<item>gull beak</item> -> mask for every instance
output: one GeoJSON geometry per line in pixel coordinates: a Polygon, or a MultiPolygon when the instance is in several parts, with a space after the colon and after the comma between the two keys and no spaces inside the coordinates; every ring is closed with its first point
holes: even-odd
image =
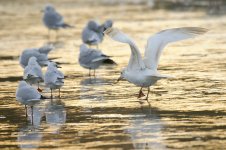
{"type": "Polygon", "coordinates": [[[119,81],[123,79],[123,77],[121,75],[117,80],[116,82],[112,83],[112,87],[115,83],[116,85],[119,81]]]}
{"type": "Polygon", "coordinates": [[[61,66],[58,65],[55,67],[59,68],[63,68],[61,66]]]}
{"type": "Polygon", "coordinates": [[[115,84],[122,80],[123,78],[121,75],[117,80],[115,84]]]}

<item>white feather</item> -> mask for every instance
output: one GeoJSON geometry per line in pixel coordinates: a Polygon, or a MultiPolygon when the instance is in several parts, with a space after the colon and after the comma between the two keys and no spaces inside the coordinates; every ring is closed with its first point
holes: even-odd
{"type": "Polygon", "coordinates": [[[128,65],[127,69],[132,70],[140,69],[144,69],[145,67],[144,63],[142,59],[142,57],[138,48],[133,40],[125,34],[116,28],[108,28],[104,33],[111,37],[114,40],[120,42],[129,44],[131,49],[131,55],[128,65]]]}
{"type": "Polygon", "coordinates": [[[160,32],[159,32],[153,36],[149,37],[146,48],[145,53],[144,62],[147,68],[155,70],[157,70],[158,65],[160,56],[165,46],[169,43],[187,39],[192,38],[196,36],[204,33],[208,31],[207,30],[203,28],[195,27],[184,27],[182,28],[176,28],[164,30],[160,32]]]}

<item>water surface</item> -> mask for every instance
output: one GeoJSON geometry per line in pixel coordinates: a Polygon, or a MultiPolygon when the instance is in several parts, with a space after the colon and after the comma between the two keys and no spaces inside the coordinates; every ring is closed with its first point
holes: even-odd
{"type": "MultiPolygon", "coordinates": [[[[38,2],[23,2],[3,1],[0,8],[0,23],[1,27],[0,32],[0,80],[1,84],[0,89],[0,149],[23,149],[27,148],[40,149],[168,149],[224,149],[226,145],[226,93],[225,79],[226,71],[226,34],[222,31],[226,30],[226,20],[225,16],[217,17],[211,17],[200,11],[190,12],[176,12],[160,10],[152,10],[145,6],[132,5],[108,6],[91,6],[64,0],[66,3],[59,2],[54,4],[65,17],[65,21],[76,26],[74,29],[60,30],[58,40],[54,41],[55,33],[51,33],[51,41],[47,37],[47,30],[42,24],[40,10],[45,3],[42,1],[38,2]],[[101,68],[96,73],[96,78],[88,78],[88,71],[80,67],[77,60],[79,47],[81,43],[80,37],[82,29],[90,18],[98,18],[101,23],[106,19],[111,18],[115,21],[116,26],[133,37],[142,52],[147,39],[150,35],[162,29],[185,26],[199,26],[211,29],[206,35],[190,40],[169,45],[165,49],[160,61],[159,71],[176,77],[172,79],[159,81],[155,86],[151,87],[151,94],[148,102],[136,98],[139,88],[125,81],[112,85],[118,77],[122,68],[127,65],[130,54],[129,46],[121,44],[106,38],[100,48],[117,62],[119,66],[101,68]],[[39,47],[48,42],[52,43],[58,48],[50,53],[50,57],[58,57],[57,61],[62,63],[62,70],[66,76],[65,85],[62,89],[61,99],[57,97],[57,90],[54,94],[53,102],[46,100],[34,107],[34,125],[31,125],[30,109],[26,120],[24,107],[15,100],[15,93],[18,83],[22,78],[23,70],[19,65],[18,58],[23,49],[31,47],[39,47]]],[[[49,90],[44,87],[44,96],[50,96],[49,90]]]]}

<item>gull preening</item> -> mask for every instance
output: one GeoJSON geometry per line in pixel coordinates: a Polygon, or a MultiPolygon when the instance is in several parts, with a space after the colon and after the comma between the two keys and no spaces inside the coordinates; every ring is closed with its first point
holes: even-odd
{"type": "Polygon", "coordinates": [[[52,44],[48,44],[43,46],[39,48],[38,49],[38,50],[40,53],[48,55],[51,51],[55,49],[55,48],[52,44]]]}
{"type": "Polygon", "coordinates": [[[89,77],[90,75],[91,77],[91,73],[90,71],[93,70],[94,70],[94,77],[95,75],[95,69],[99,68],[101,65],[108,64],[113,64],[111,65],[117,64],[111,59],[109,58],[111,57],[104,54],[100,51],[95,49],[88,48],[85,44],[83,44],[80,46],[79,63],[79,64],[83,67],[87,69],[89,69],[89,77]]]}
{"type": "Polygon", "coordinates": [[[129,45],[131,49],[131,54],[129,62],[125,69],[122,70],[121,75],[118,80],[118,81],[124,78],[125,79],[131,83],[132,83],[142,88],[139,90],[138,98],[145,96],[142,91],[143,88],[148,88],[148,92],[146,98],[144,99],[148,100],[148,98],[150,90],[150,86],[154,85],[158,80],[165,78],[169,78],[170,76],[160,74],[157,69],[159,61],[160,56],[165,46],[169,43],[187,39],[197,37],[195,36],[203,34],[207,32],[207,29],[202,28],[198,27],[184,27],[180,28],[177,28],[169,29],[161,31],[150,37],[149,36],[145,50],[144,58],[142,59],[141,53],[140,52],[134,41],[128,36],[116,28],[111,28],[107,29],[104,33],[106,34],[114,40],[120,42],[129,44],[129,45]]]}
{"type": "Polygon", "coordinates": [[[31,106],[32,116],[32,125],[33,123],[33,105],[37,103],[37,102],[41,102],[39,101],[46,98],[40,94],[36,89],[28,84],[24,81],[20,81],[18,87],[16,91],[16,98],[21,104],[25,105],[26,114],[27,116],[27,105],[31,106]]]}
{"type": "Polygon", "coordinates": [[[107,20],[101,25],[97,22],[93,20],[90,20],[87,24],[85,28],[83,29],[82,34],[82,39],[83,43],[84,43],[90,46],[92,45],[96,45],[98,50],[98,44],[102,42],[103,40],[104,35],[103,32],[108,28],[112,27],[113,23],[113,21],[111,20],[107,20]]]}
{"type": "Polygon", "coordinates": [[[20,65],[24,68],[28,65],[28,62],[31,56],[32,58],[33,56],[37,58],[37,61],[40,66],[47,66],[49,61],[48,57],[48,53],[54,49],[55,48],[51,45],[45,45],[45,46],[38,48],[29,48],[24,50],[20,56],[19,61],[20,65]]]}
{"type": "Polygon", "coordinates": [[[63,16],[57,12],[53,6],[54,5],[49,4],[45,6],[44,11],[43,9],[44,14],[42,19],[44,24],[48,29],[49,33],[49,37],[50,35],[50,30],[54,30],[56,31],[61,28],[69,28],[74,27],[64,22],[63,16]]]}
{"type": "Polygon", "coordinates": [[[61,67],[57,66],[57,64],[53,62],[50,62],[48,65],[48,67],[44,77],[44,81],[46,86],[50,88],[51,92],[51,98],[53,97],[52,92],[52,90],[57,89],[59,89],[59,98],[60,96],[60,89],[64,84],[64,74],[56,68],[60,68],[61,67]]]}
{"type": "Polygon", "coordinates": [[[29,62],[28,60],[28,65],[26,66],[24,70],[24,74],[23,79],[31,85],[34,84],[38,84],[38,90],[39,92],[43,91],[39,88],[39,83],[42,81],[44,81],[44,79],[41,67],[40,66],[37,62],[37,58],[35,57],[30,57],[29,62]]]}

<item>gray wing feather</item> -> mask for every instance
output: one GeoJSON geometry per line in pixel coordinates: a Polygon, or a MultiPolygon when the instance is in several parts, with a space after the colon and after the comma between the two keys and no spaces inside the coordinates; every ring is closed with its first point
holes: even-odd
{"type": "Polygon", "coordinates": [[[97,50],[91,50],[87,52],[86,53],[86,54],[81,57],[80,56],[79,62],[82,64],[87,64],[87,65],[91,63],[93,63],[93,61],[98,60],[96,59],[103,60],[110,58],[105,56],[104,56],[102,52],[97,50]]]}
{"type": "Polygon", "coordinates": [[[33,56],[37,58],[37,63],[38,61],[39,65],[43,66],[47,61],[48,63],[48,57],[44,54],[38,53],[40,52],[36,50],[38,49],[27,49],[23,51],[20,57],[20,63],[23,68],[25,68],[28,64],[29,58],[33,56]]]}
{"type": "Polygon", "coordinates": [[[64,23],[63,18],[59,13],[55,12],[48,12],[50,13],[46,13],[44,16],[43,21],[46,26],[51,29],[53,28],[54,29],[61,27],[63,24],[64,23]]]}
{"type": "Polygon", "coordinates": [[[16,96],[19,100],[19,98],[23,100],[22,101],[30,100],[35,99],[40,99],[41,97],[41,95],[37,90],[30,86],[25,86],[27,87],[23,87],[17,90],[19,91],[16,92],[16,96]]]}

